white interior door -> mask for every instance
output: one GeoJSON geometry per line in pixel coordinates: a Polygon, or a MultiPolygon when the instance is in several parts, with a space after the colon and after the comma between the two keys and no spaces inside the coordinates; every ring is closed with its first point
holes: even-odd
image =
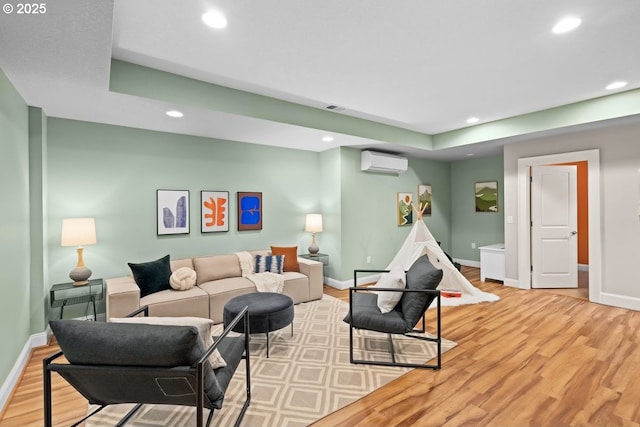
{"type": "Polygon", "coordinates": [[[578,288],[577,233],[577,166],[532,166],[531,199],[531,240],[532,288],[578,288]]]}

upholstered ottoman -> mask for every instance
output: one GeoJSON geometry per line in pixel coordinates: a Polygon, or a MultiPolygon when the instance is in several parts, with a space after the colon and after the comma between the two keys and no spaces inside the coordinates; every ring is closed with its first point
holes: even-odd
{"type": "MultiPolygon", "coordinates": [[[[293,301],[290,297],[283,294],[266,292],[257,292],[238,296],[231,299],[225,304],[223,312],[223,320],[225,327],[230,323],[245,306],[248,306],[250,334],[266,333],[267,342],[267,357],[269,357],[269,332],[275,331],[291,325],[291,333],[293,336],[293,328],[294,310],[293,301]]],[[[239,322],[233,330],[235,332],[244,333],[244,324],[239,322]]]]}

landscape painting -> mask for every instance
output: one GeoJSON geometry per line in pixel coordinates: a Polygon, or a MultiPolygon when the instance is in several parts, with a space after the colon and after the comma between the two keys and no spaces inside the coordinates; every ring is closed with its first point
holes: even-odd
{"type": "Polygon", "coordinates": [[[397,222],[399,226],[407,225],[411,225],[413,221],[412,199],[413,193],[403,193],[399,192],[397,195],[397,222]]]}
{"type": "Polygon", "coordinates": [[[498,181],[488,181],[484,182],[475,182],[475,212],[488,212],[493,213],[498,212],[498,181]]]}
{"type": "Polygon", "coordinates": [[[432,189],[431,185],[419,184],[418,187],[418,200],[419,204],[418,207],[422,212],[423,215],[432,215],[432,189]]]}

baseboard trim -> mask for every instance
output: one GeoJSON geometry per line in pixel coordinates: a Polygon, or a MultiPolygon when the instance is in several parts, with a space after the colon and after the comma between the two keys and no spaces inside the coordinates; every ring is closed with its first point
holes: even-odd
{"type": "Polygon", "coordinates": [[[457,262],[462,265],[471,267],[480,268],[480,263],[479,261],[475,261],[460,259],[454,258],[454,261],[457,262]]]}
{"type": "Polygon", "coordinates": [[[513,279],[505,278],[503,282],[504,285],[507,286],[515,288],[520,288],[519,280],[517,279],[513,279]]]}
{"type": "Polygon", "coordinates": [[[33,334],[29,337],[24,345],[22,350],[7,377],[0,388],[0,414],[4,413],[5,406],[9,400],[14,390],[14,389],[21,377],[24,369],[28,362],[33,348],[47,345],[49,332],[44,331],[39,333],[33,334]]]}
{"type": "Polygon", "coordinates": [[[602,292],[600,295],[600,299],[598,302],[601,304],[622,308],[638,311],[640,311],[640,298],[625,296],[609,293],[602,292]]]}
{"type": "MultiPolygon", "coordinates": [[[[335,280],[337,279],[327,278],[326,283],[327,285],[340,290],[344,290],[349,288],[353,286],[353,280],[341,281],[335,280]]],[[[358,277],[357,281],[357,285],[359,285],[377,282],[381,276],[379,273],[374,275],[358,277]]]]}

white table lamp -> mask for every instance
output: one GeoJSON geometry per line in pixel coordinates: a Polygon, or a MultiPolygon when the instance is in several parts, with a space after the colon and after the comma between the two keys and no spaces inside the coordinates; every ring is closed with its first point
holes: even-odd
{"type": "Polygon", "coordinates": [[[76,267],[70,272],[69,276],[73,281],[76,286],[84,285],[88,284],[88,280],[92,273],[90,269],[85,266],[83,260],[83,245],[87,245],[96,244],[95,222],[94,218],[75,218],[71,219],[63,219],[62,229],[61,246],[77,246],[77,252],[78,258],[76,267]]]}
{"type": "Polygon", "coordinates": [[[318,256],[319,248],[316,241],[315,234],[323,231],[322,214],[306,214],[305,231],[310,232],[312,235],[312,241],[311,245],[308,249],[310,256],[318,256]]]}

